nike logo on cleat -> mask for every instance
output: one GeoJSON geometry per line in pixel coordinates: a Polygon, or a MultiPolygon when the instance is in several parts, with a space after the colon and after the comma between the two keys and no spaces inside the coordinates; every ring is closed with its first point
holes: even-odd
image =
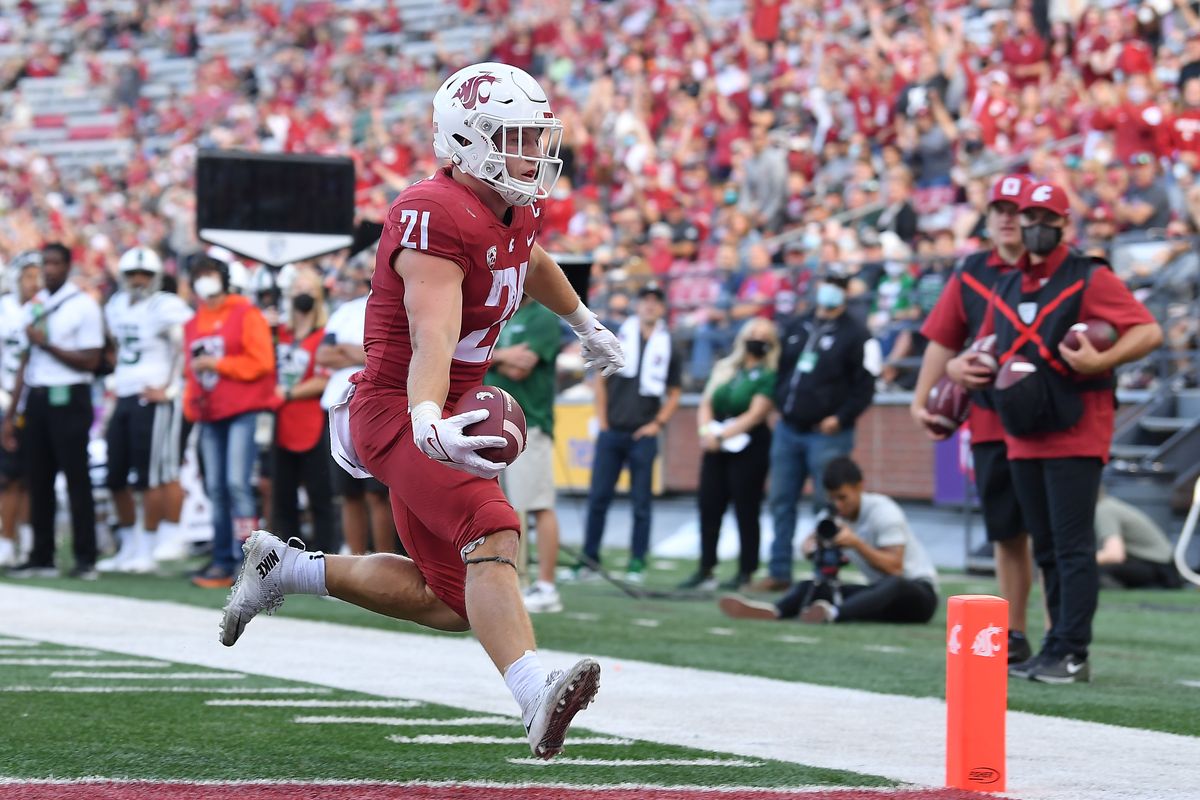
{"type": "Polygon", "coordinates": [[[1081,662],[1077,663],[1069,663],[1065,666],[1068,673],[1073,675],[1079,672],[1086,666],[1086,662],[1081,662]]]}
{"type": "Polygon", "coordinates": [[[272,569],[279,564],[280,559],[277,553],[273,550],[256,565],[256,570],[261,580],[265,578],[272,569]]]}

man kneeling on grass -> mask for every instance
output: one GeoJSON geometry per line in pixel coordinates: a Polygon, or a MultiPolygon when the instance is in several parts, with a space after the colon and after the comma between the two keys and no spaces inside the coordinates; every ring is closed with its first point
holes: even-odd
{"type": "MultiPolygon", "coordinates": [[[[867,579],[867,585],[840,584],[824,556],[813,579],[799,582],[775,604],[754,602],[733,594],[719,599],[720,608],[727,616],[744,619],[783,620],[797,618],[810,623],[864,621],[925,623],[933,617],[938,603],[936,567],[912,532],[901,507],[889,497],[864,491],[862,470],[850,459],[842,456],[829,462],[822,477],[831,507],[827,517],[838,527],[829,544],[840,549],[867,579]]],[[[816,530],[802,543],[804,553],[812,558],[819,548],[816,530]]]]}

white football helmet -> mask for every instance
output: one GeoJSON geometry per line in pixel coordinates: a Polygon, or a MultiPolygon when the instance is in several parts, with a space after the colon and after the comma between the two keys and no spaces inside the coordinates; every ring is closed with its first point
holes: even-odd
{"type": "Polygon", "coordinates": [[[5,293],[18,293],[20,279],[25,270],[31,268],[40,269],[42,264],[41,252],[37,250],[29,250],[20,253],[9,262],[4,269],[3,280],[3,286],[0,290],[5,293]]]}
{"type": "Polygon", "coordinates": [[[561,172],[562,162],[558,155],[563,133],[562,123],[552,114],[547,96],[536,80],[523,70],[506,64],[486,62],[461,69],[445,81],[433,97],[434,149],[439,158],[449,159],[462,170],[491,186],[511,205],[523,206],[548,197],[561,172]],[[507,158],[522,158],[536,165],[536,173],[531,177],[509,175],[507,158]],[[533,136],[538,145],[533,156],[525,152],[529,136],[533,136]],[[516,141],[510,141],[509,132],[516,132],[516,141]]]}
{"type": "Polygon", "coordinates": [[[158,254],[148,247],[134,247],[123,254],[118,263],[119,272],[123,274],[127,272],[136,271],[149,272],[160,275],[163,270],[163,264],[158,254]]]}
{"type": "Polygon", "coordinates": [[[160,289],[163,269],[162,261],[156,252],[149,248],[139,246],[126,251],[121,257],[118,264],[118,270],[122,277],[131,272],[152,272],[153,278],[148,288],[136,287],[126,283],[126,289],[133,298],[135,302],[160,289]]]}

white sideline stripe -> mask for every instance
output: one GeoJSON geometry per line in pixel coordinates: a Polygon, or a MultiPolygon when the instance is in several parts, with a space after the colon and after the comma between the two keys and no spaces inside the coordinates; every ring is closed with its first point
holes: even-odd
{"type": "MultiPolygon", "coordinates": [[[[181,604],[55,590],[0,582],[0,609],[22,609],[21,614],[0,614],[0,635],[170,660],[213,669],[238,669],[274,680],[316,683],[341,690],[424,701],[482,714],[514,714],[514,700],[474,638],[426,635],[274,616],[255,619],[252,632],[231,649],[214,643],[215,610],[181,604]]],[[[946,705],[940,699],[912,697],[649,663],[620,657],[604,657],[600,700],[577,718],[577,726],[590,732],[712,751],[725,755],[774,760],[876,775],[921,786],[940,787],[944,785],[946,705]],[[823,735],[800,739],[763,731],[763,709],[771,709],[772,719],[800,719],[823,735]]],[[[1007,718],[1009,792],[1025,800],[1195,800],[1192,776],[1200,759],[1200,737],[1010,711],[1007,718]]],[[[538,652],[548,669],[572,664],[580,654],[546,649],[538,652]]]]}
{"type": "Polygon", "coordinates": [[[178,672],[156,673],[118,672],[66,671],[51,672],[50,677],[61,679],[67,678],[78,679],[82,678],[91,679],[112,679],[121,680],[138,679],[161,680],[238,680],[243,679],[247,676],[243,673],[221,672],[178,672]]]}
{"type": "Polygon", "coordinates": [[[83,659],[61,658],[0,658],[0,666],[64,666],[87,667],[129,667],[162,668],[170,666],[168,662],[145,660],[117,659],[83,659]]]}
{"type": "Polygon", "coordinates": [[[647,628],[656,628],[660,626],[660,620],[654,619],[634,619],[630,621],[632,625],[647,628]]]}
{"type": "Polygon", "coordinates": [[[683,758],[641,759],[598,759],[558,757],[552,760],[529,758],[507,758],[506,762],[517,765],[544,766],[590,766],[613,767],[675,766],[704,767],[762,767],[764,762],[741,759],[683,758]]]}
{"type": "Polygon", "coordinates": [[[414,708],[423,705],[417,701],[397,700],[322,700],[306,699],[292,700],[218,699],[206,700],[205,705],[212,706],[315,708],[384,708],[395,709],[414,708]]]}
{"type": "Polygon", "coordinates": [[[0,647],[35,647],[43,645],[45,643],[38,641],[14,639],[0,639],[0,647]]]}
{"type": "Polygon", "coordinates": [[[774,638],[781,643],[796,644],[801,644],[812,645],[819,644],[820,638],[798,635],[782,635],[774,638]]]}
{"type": "Polygon", "coordinates": [[[1182,685],[1195,688],[1200,688],[1200,680],[1182,680],[1178,682],[1182,685]]]}
{"type": "MultiPolygon", "coordinates": [[[[221,787],[308,787],[312,786],[351,787],[369,786],[394,787],[496,789],[512,791],[526,789],[560,789],[574,791],[612,790],[621,791],[650,789],[662,792],[695,792],[707,794],[806,794],[823,795],[832,791],[862,795],[879,795],[881,800],[888,800],[897,791],[891,788],[843,786],[834,787],[808,785],[795,787],[781,786],[775,787],[723,785],[718,787],[690,784],[647,784],[643,783],[591,784],[549,781],[525,782],[469,781],[435,781],[423,780],[397,781],[354,779],[288,780],[267,779],[245,780],[198,780],[186,781],[171,779],[169,783],[200,787],[214,786],[221,787]]],[[[0,785],[71,786],[98,783],[126,786],[161,785],[162,781],[153,779],[132,779],[97,775],[70,779],[40,779],[0,776],[0,785]]]]}
{"type": "MultiPolygon", "coordinates": [[[[529,743],[527,738],[498,736],[429,734],[413,736],[391,735],[387,737],[390,741],[400,744],[446,745],[465,744],[519,744],[528,747],[529,743]]],[[[569,739],[570,746],[596,745],[627,746],[633,744],[632,740],[612,737],[573,737],[569,739]]]]}
{"type": "Polygon", "coordinates": [[[516,725],[516,720],[512,718],[489,716],[450,718],[449,719],[357,716],[297,716],[292,721],[298,724],[370,724],[391,726],[434,727],[450,727],[484,725],[516,725]]]}
{"type": "Polygon", "coordinates": [[[2,647],[0,647],[0,657],[9,656],[32,657],[38,656],[53,657],[72,657],[95,656],[100,655],[101,651],[90,649],[47,649],[43,650],[31,649],[27,649],[22,651],[4,652],[2,647]]]}
{"type": "Polygon", "coordinates": [[[864,645],[863,648],[866,651],[888,654],[897,654],[907,652],[907,648],[889,645],[864,645]]]}
{"type": "Polygon", "coordinates": [[[177,686],[73,686],[56,685],[46,686],[23,685],[0,686],[0,693],[9,692],[18,693],[69,693],[92,694],[125,693],[189,693],[212,694],[329,694],[333,690],[322,687],[311,688],[297,687],[233,687],[177,686]]]}
{"type": "Polygon", "coordinates": [[[735,629],[720,627],[709,628],[707,632],[711,635],[716,636],[732,636],[736,635],[735,629]]]}

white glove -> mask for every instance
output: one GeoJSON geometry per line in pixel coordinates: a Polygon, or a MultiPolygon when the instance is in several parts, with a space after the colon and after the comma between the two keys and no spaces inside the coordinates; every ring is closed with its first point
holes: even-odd
{"type": "Polygon", "coordinates": [[[565,318],[581,341],[581,354],[585,369],[599,369],[601,375],[607,377],[617,372],[625,366],[625,358],[618,338],[600,323],[596,316],[581,303],[577,310],[565,318]]]}
{"type": "Polygon", "coordinates": [[[424,401],[411,410],[414,440],[420,450],[431,459],[452,468],[486,479],[493,479],[499,476],[507,465],[486,460],[476,450],[503,446],[507,443],[505,438],[492,436],[469,436],[462,433],[465,427],[487,419],[490,413],[487,409],[479,409],[443,419],[440,408],[433,401],[424,401]]]}

